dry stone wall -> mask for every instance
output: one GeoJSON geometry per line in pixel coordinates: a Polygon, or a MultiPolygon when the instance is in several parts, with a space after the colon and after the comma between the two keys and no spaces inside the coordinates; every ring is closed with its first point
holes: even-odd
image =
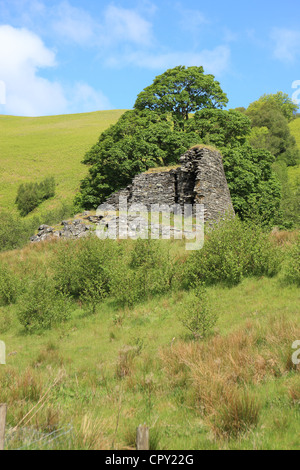
{"type": "Polygon", "coordinates": [[[144,204],[149,210],[152,204],[166,205],[170,206],[178,204],[182,207],[186,204],[203,204],[205,212],[205,220],[214,222],[228,214],[234,214],[233,207],[220,152],[206,148],[194,147],[186,152],[180,159],[180,167],[168,171],[164,171],[157,173],[143,173],[135,177],[130,186],[114,194],[105,202],[117,209],[120,196],[126,197],[128,206],[135,203],[144,204]]]}

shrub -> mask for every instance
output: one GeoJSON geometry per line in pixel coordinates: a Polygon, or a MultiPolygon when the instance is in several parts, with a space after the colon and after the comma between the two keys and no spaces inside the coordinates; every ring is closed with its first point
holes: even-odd
{"type": "Polygon", "coordinates": [[[286,282],[290,284],[294,284],[300,287],[300,236],[299,236],[297,241],[288,254],[286,262],[286,264],[284,272],[284,278],[286,282]]]}
{"type": "Polygon", "coordinates": [[[0,225],[0,251],[4,251],[9,250],[16,249],[21,247],[27,242],[34,231],[39,224],[39,219],[35,218],[31,220],[25,221],[19,217],[11,214],[7,212],[2,212],[0,215],[1,222],[0,225]]]}
{"type": "Polygon", "coordinates": [[[204,284],[199,281],[195,286],[192,295],[184,306],[181,306],[181,313],[178,315],[181,322],[193,335],[196,338],[206,337],[215,325],[217,321],[218,316],[210,307],[206,288],[204,284]]]}
{"type": "Polygon", "coordinates": [[[57,291],[52,280],[46,276],[33,279],[26,287],[18,302],[18,317],[20,322],[28,332],[32,332],[49,329],[67,320],[70,315],[70,303],[68,298],[57,291]]]}
{"type": "Polygon", "coordinates": [[[122,255],[122,248],[112,240],[100,240],[97,238],[88,238],[90,239],[78,240],[77,242],[71,241],[61,243],[57,250],[56,257],[53,264],[55,272],[54,278],[57,289],[64,294],[80,300],[86,304],[94,312],[97,304],[102,300],[110,293],[112,273],[115,266],[122,255]]]}
{"type": "Polygon", "coordinates": [[[16,203],[21,216],[25,216],[38,207],[41,202],[50,198],[55,195],[55,181],[53,177],[48,177],[40,183],[29,183],[21,184],[19,187],[15,203],[16,203]]]}
{"type": "Polygon", "coordinates": [[[19,291],[19,283],[18,279],[6,264],[0,263],[0,306],[3,306],[15,303],[17,299],[18,289],[19,291]]]}
{"type": "Polygon", "coordinates": [[[134,247],[126,259],[123,260],[123,264],[116,266],[113,274],[112,285],[112,293],[118,302],[123,306],[131,306],[140,301],[147,299],[152,296],[162,294],[170,289],[173,270],[168,251],[160,241],[139,239],[134,242],[134,247]]]}
{"type": "Polygon", "coordinates": [[[233,220],[229,220],[223,221],[207,234],[206,240],[204,246],[201,250],[193,252],[186,263],[186,277],[188,285],[191,286],[198,278],[208,284],[214,284],[220,282],[229,285],[236,285],[241,281],[243,277],[252,276],[261,276],[265,275],[271,277],[277,274],[280,268],[281,260],[281,253],[280,249],[272,244],[268,233],[264,232],[261,228],[250,223],[242,222],[237,217],[233,220]]]}

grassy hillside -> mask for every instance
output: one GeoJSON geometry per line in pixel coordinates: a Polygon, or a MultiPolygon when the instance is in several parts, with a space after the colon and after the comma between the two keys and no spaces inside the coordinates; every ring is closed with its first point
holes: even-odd
{"type": "MultiPolygon", "coordinates": [[[[124,110],[112,110],[81,114],[33,118],[6,116],[0,116],[0,210],[17,211],[14,203],[19,184],[32,181],[40,181],[47,176],[55,176],[57,185],[55,198],[42,204],[35,212],[38,214],[46,210],[55,208],[62,200],[70,204],[78,189],[80,180],[87,174],[87,168],[80,164],[85,153],[97,140],[101,132],[117,121],[124,110]]],[[[300,148],[300,118],[289,124],[300,148]]],[[[291,181],[295,183],[300,174],[300,167],[288,169],[291,181]]]]}
{"type": "Polygon", "coordinates": [[[112,110],[83,114],[30,118],[7,116],[0,116],[0,210],[16,211],[14,203],[19,185],[24,182],[36,181],[38,182],[47,176],[54,176],[57,184],[56,197],[52,200],[44,203],[39,210],[52,209],[61,201],[71,203],[79,185],[80,180],[86,175],[87,169],[80,163],[85,153],[97,140],[101,132],[117,121],[124,111],[120,110],[112,110]]]}

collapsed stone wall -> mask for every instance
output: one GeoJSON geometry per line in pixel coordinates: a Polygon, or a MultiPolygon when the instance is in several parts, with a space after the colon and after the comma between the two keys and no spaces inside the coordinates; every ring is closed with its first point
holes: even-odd
{"type": "Polygon", "coordinates": [[[205,148],[201,148],[196,146],[185,153],[180,159],[180,168],[154,173],[146,172],[136,176],[128,187],[120,191],[115,193],[107,199],[106,203],[112,206],[117,210],[120,196],[126,197],[128,206],[137,203],[145,205],[149,210],[152,204],[166,205],[170,206],[178,204],[182,207],[186,204],[203,204],[205,213],[205,221],[216,221],[228,214],[234,214],[233,207],[220,152],[205,148]]]}

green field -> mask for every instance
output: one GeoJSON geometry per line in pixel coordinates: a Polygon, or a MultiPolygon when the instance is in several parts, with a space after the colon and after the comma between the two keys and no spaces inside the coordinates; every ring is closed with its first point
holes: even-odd
{"type": "Polygon", "coordinates": [[[33,118],[5,116],[0,116],[0,210],[7,210],[12,211],[16,210],[14,203],[18,188],[21,183],[34,181],[38,182],[47,176],[54,176],[57,184],[56,194],[55,198],[44,203],[36,212],[54,208],[62,201],[71,204],[79,186],[80,180],[86,175],[87,169],[81,162],[85,153],[97,140],[102,131],[117,121],[124,111],[120,110],[113,110],[82,114],[33,118]]]}

